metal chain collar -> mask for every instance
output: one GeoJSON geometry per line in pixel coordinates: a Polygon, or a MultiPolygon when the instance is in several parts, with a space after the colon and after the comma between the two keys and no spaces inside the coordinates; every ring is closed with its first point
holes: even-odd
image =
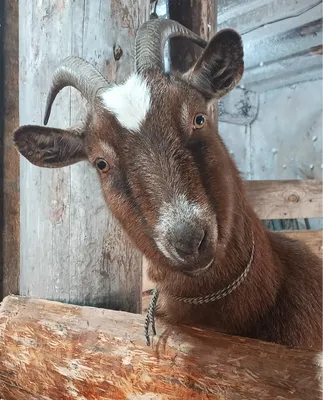
{"type": "MultiPolygon", "coordinates": [[[[246,278],[250,270],[253,261],[254,255],[255,245],[254,236],[252,233],[252,249],[250,259],[247,266],[239,277],[226,287],[214,293],[202,296],[194,297],[185,297],[170,295],[175,299],[183,302],[187,304],[196,305],[200,305],[215,301],[225,297],[230,294],[242,284],[246,278]]],[[[147,311],[147,315],[145,320],[144,329],[146,341],[148,346],[150,345],[149,330],[149,325],[152,324],[153,335],[156,335],[155,322],[154,314],[159,294],[158,289],[154,289],[152,297],[147,311]]]]}

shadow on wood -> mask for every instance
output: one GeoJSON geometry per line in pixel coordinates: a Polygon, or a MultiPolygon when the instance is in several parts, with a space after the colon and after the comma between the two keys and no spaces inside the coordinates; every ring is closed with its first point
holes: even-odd
{"type": "Polygon", "coordinates": [[[310,350],[292,349],[265,342],[220,334],[210,330],[188,327],[177,328],[160,324],[157,328],[161,336],[154,339],[152,347],[146,346],[143,331],[144,316],[115,311],[76,306],[25,297],[11,296],[5,298],[0,308],[0,398],[8,400],[43,399],[61,400],[68,399],[202,399],[292,399],[320,399],[322,393],[321,354],[310,350]]]}

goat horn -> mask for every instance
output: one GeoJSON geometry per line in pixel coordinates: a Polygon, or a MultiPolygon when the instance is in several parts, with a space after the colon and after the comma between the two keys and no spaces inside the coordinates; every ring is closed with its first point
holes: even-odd
{"type": "Polygon", "coordinates": [[[51,110],[52,105],[56,97],[60,90],[67,86],[71,86],[79,90],[84,97],[90,102],[94,100],[99,90],[108,86],[108,83],[98,70],[95,69],[90,63],[79,57],[72,56],[67,58],[66,58],[56,70],[54,74],[51,87],[47,98],[45,114],[44,120],[44,124],[47,125],[51,110]]]}
{"type": "Polygon", "coordinates": [[[141,25],[136,34],[135,47],[136,57],[135,55],[136,68],[136,72],[141,73],[149,67],[154,67],[163,71],[164,71],[164,49],[167,40],[174,37],[179,37],[186,38],[204,48],[206,47],[207,42],[197,35],[176,21],[163,19],[154,19],[148,21],[141,25]]]}

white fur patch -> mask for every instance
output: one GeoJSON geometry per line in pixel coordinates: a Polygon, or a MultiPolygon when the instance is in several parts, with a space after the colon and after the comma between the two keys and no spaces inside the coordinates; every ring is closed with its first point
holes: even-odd
{"type": "Polygon", "coordinates": [[[150,89],[147,83],[147,81],[137,74],[132,74],[126,82],[120,85],[116,85],[108,89],[101,95],[103,104],[109,111],[113,113],[121,125],[128,130],[139,131],[140,126],[145,119],[150,107],[151,101],[151,96],[150,89]]]}
{"type": "Polygon", "coordinates": [[[172,260],[183,261],[177,253],[175,249],[170,249],[169,244],[167,247],[167,237],[169,233],[181,223],[201,218],[206,210],[202,207],[195,203],[188,201],[185,195],[179,195],[170,203],[165,203],[159,213],[159,218],[155,227],[156,243],[159,249],[164,255],[166,257],[172,260]]]}
{"type": "Polygon", "coordinates": [[[101,140],[99,140],[99,143],[101,148],[105,154],[107,156],[109,160],[115,160],[117,157],[115,152],[113,148],[111,147],[105,142],[101,140]]]}

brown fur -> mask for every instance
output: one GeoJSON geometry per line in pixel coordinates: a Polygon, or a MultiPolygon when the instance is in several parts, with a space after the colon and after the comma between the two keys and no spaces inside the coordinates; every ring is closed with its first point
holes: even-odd
{"type": "Polygon", "coordinates": [[[322,348],[322,278],[321,261],[304,244],[266,231],[248,203],[243,183],[238,171],[219,135],[208,111],[209,100],[225,94],[240,80],[243,69],[243,52],[239,36],[229,29],[212,39],[201,58],[185,76],[167,75],[154,70],[148,71],[146,77],[151,90],[152,106],[139,132],[131,133],[122,128],[114,116],[104,108],[99,100],[92,104],[82,134],[78,131],[77,139],[71,139],[71,132],[41,127],[21,127],[15,133],[15,142],[19,151],[34,164],[46,167],[60,167],[86,159],[95,165],[96,158],[105,159],[109,166],[108,172],[99,172],[104,196],[108,205],[134,243],[150,261],[149,275],[161,291],[160,312],[169,322],[208,325],[227,333],[248,336],[297,347],[322,348]],[[158,219],[158,213],[163,204],[170,202],[179,194],[185,194],[187,199],[207,208],[207,216],[202,223],[208,234],[204,251],[199,258],[184,266],[170,261],[157,247],[154,228],[158,219]],[[252,246],[252,235],[255,240],[254,260],[245,282],[227,297],[206,305],[190,306],[175,300],[171,295],[191,297],[212,293],[229,285],[241,274],[249,262],[252,246]],[[206,115],[206,122],[202,129],[192,130],[194,117],[198,112],[206,115]],[[210,256],[216,257],[213,266],[195,276],[184,271],[193,271],[203,266],[210,256]]]}

